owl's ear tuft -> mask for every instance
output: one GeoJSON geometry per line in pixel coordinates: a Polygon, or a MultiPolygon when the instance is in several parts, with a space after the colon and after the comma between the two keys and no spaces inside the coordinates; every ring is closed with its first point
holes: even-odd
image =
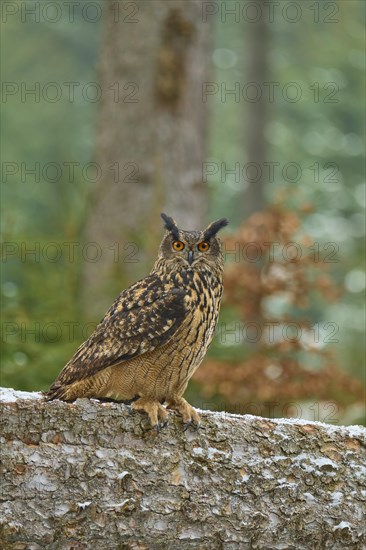
{"type": "Polygon", "coordinates": [[[167,216],[165,213],[161,213],[161,217],[165,223],[165,225],[164,223],[166,229],[171,232],[175,240],[179,240],[179,231],[177,225],[175,221],[172,217],[167,216]]]}
{"type": "Polygon", "coordinates": [[[221,219],[211,223],[204,231],[204,239],[208,241],[211,238],[216,235],[219,230],[228,225],[229,221],[225,218],[221,219]]]}

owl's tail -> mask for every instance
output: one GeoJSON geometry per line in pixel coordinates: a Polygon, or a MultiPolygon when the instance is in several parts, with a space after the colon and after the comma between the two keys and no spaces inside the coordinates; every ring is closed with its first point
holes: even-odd
{"type": "Polygon", "coordinates": [[[58,399],[65,401],[71,401],[75,400],[75,399],[80,396],[74,395],[76,391],[72,391],[72,386],[65,386],[53,385],[48,391],[43,394],[46,401],[50,401],[58,399]]]}

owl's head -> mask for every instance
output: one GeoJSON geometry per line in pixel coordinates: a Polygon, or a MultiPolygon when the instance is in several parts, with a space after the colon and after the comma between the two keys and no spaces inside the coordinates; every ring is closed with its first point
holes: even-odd
{"type": "Polygon", "coordinates": [[[216,236],[219,230],[228,224],[227,219],[220,219],[210,224],[207,228],[202,231],[191,231],[180,229],[172,218],[163,213],[161,215],[165,225],[166,232],[161,243],[157,262],[161,265],[163,259],[165,269],[178,270],[200,270],[209,269],[213,271],[217,270],[221,272],[223,269],[223,260],[222,245],[220,239],[216,236]]]}

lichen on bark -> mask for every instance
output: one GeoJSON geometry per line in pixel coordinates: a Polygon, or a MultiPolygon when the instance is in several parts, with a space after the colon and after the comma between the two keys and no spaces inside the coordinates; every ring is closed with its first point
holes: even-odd
{"type": "Polygon", "coordinates": [[[365,462],[366,430],[361,427],[341,427],[300,420],[277,420],[202,411],[203,429],[183,432],[181,420],[172,414],[170,424],[160,433],[147,430],[148,424],[142,414],[131,411],[126,405],[82,399],[70,404],[58,401],[47,403],[39,395],[7,390],[2,393],[1,408],[2,483],[1,514],[2,532],[0,546],[5,549],[71,549],[98,548],[230,550],[238,549],[359,549],[365,546],[365,513],[366,489],[365,462]]]}

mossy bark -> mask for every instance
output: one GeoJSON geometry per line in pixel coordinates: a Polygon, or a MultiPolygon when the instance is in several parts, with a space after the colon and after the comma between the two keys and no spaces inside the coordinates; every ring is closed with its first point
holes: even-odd
{"type": "Polygon", "coordinates": [[[335,427],[313,422],[263,419],[258,417],[202,412],[203,426],[199,431],[183,431],[181,420],[172,414],[170,424],[161,432],[148,431],[144,416],[121,404],[78,399],[73,405],[58,401],[47,403],[38,395],[6,390],[1,403],[2,464],[1,549],[117,549],[241,549],[359,549],[365,547],[365,460],[366,430],[360,427],[335,427]]]}

